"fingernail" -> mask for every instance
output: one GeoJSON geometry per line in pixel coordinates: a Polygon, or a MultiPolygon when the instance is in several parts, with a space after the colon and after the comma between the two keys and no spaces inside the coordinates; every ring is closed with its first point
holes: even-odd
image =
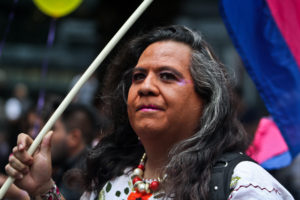
{"type": "Polygon", "coordinates": [[[23,148],[23,144],[19,144],[18,148],[20,149],[18,150],[22,150],[23,148]]]}
{"type": "Polygon", "coordinates": [[[23,177],[23,175],[21,174],[17,177],[20,179],[24,178],[23,177]]]}

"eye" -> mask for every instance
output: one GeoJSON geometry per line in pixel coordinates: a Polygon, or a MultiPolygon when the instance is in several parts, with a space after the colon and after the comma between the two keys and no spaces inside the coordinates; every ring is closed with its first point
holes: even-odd
{"type": "Polygon", "coordinates": [[[170,72],[162,72],[159,74],[160,78],[161,79],[165,81],[174,81],[178,80],[177,76],[174,74],[170,72]]]}
{"type": "Polygon", "coordinates": [[[146,74],[142,72],[134,72],[132,75],[132,82],[137,82],[145,79],[146,78],[146,74]]]}

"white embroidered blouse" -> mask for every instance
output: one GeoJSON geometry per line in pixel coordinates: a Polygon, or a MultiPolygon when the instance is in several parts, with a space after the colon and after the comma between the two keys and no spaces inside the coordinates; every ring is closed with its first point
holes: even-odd
{"type": "MultiPolygon", "coordinates": [[[[290,193],[274,178],[264,169],[259,165],[253,162],[247,161],[240,162],[235,168],[230,186],[233,190],[229,196],[227,200],[294,200],[290,193]]],[[[135,193],[131,182],[130,174],[126,173],[119,177],[118,177],[111,181],[107,182],[99,194],[98,196],[94,193],[89,193],[85,192],[82,196],[80,200],[146,200],[158,200],[162,199],[159,194],[139,196],[139,194],[135,193]]]]}

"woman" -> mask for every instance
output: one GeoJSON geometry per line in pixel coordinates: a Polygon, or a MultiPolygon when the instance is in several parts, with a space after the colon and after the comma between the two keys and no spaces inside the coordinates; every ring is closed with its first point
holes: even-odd
{"type": "MultiPolygon", "coordinates": [[[[87,170],[85,174],[87,189],[81,199],[94,199],[96,195],[101,199],[177,199],[181,200],[198,199],[210,199],[209,188],[213,165],[221,155],[227,152],[244,151],[249,143],[248,137],[240,124],[236,119],[231,90],[231,84],[223,66],[219,62],[200,35],[183,26],[170,26],[157,29],[130,42],[113,63],[110,67],[106,80],[104,95],[107,103],[105,107],[113,121],[112,129],[90,153],[87,162],[87,170]]],[[[55,194],[51,174],[49,149],[51,132],[44,138],[39,152],[31,157],[25,152],[31,140],[28,136],[20,135],[18,139],[18,146],[14,148],[9,165],[5,168],[8,174],[18,179],[15,184],[28,191],[31,195],[48,199],[51,195],[57,199],[63,198],[55,194]]],[[[243,161],[234,169],[232,191],[228,199],[248,199],[253,195],[260,199],[293,199],[290,195],[281,185],[259,166],[253,162],[243,161]],[[262,186],[255,183],[263,176],[262,186]],[[259,172],[260,177],[254,176],[259,172]]]]}

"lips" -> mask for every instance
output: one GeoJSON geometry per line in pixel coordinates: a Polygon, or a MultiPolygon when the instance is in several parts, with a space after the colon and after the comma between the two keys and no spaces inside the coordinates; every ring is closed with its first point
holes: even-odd
{"type": "Polygon", "coordinates": [[[150,104],[148,105],[141,105],[137,107],[136,111],[145,110],[164,110],[162,108],[156,105],[150,104]]]}

